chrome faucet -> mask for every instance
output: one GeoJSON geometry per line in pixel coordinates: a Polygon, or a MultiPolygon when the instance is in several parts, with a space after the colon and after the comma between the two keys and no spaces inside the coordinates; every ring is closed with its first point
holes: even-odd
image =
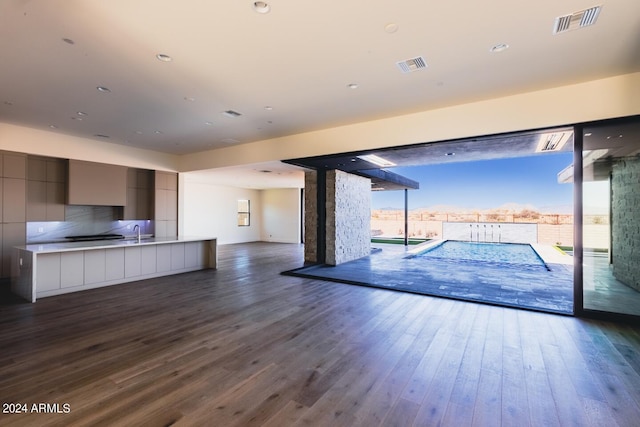
{"type": "Polygon", "coordinates": [[[137,240],[139,244],[141,240],[141,232],[140,227],[137,223],[135,226],[134,224],[133,231],[136,232],[137,230],[137,240]]]}

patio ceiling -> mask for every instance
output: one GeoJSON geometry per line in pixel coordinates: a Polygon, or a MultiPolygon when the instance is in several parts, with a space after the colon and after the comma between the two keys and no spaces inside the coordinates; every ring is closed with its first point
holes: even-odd
{"type": "MultiPolygon", "coordinates": [[[[372,154],[378,156],[399,167],[476,161],[530,156],[540,152],[539,144],[542,137],[555,133],[572,132],[573,126],[514,133],[396,147],[389,149],[373,150],[285,160],[286,163],[316,170],[322,169],[327,170],[336,169],[365,176],[374,174],[372,170],[386,169],[387,167],[376,165],[362,158],[362,156],[372,154]]],[[[584,125],[583,149],[593,151],[591,162],[599,164],[599,169],[592,174],[586,174],[585,177],[601,177],[605,173],[608,177],[607,158],[633,156],[640,154],[640,116],[606,121],[584,125]]],[[[397,174],[389,179],[377,174],[372,179],[372,189],[397,190],[407,188],[418,188],[402,182],[397,174]]],[[[548,151],[561,152],[571,152],[573,148],[573,134],[560,149],[548,151]]],[[[572,172],[563,178],[563,182],[570,182],[573,176],[572,172]]]]}

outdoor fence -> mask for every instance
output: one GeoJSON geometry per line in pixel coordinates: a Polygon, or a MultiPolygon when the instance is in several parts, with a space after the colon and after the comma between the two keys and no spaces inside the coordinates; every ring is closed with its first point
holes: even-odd
{"type": "MultiPolygon", "coordinates": [[[[443,223],[472,223],[483,224],[532,223],[537,224],[537,243],[553,245],[573,246],[573,215],[561,214],[540,214],[536,215],[526,214],[441,213],[409,212],[408,237],[436,239],[443,239],[443,223]]],[[[371,220],[372,236],[404,237],[404,210],[380,210],[373,211],[371,220]]],[[[585,247],[592,248],[609,248],[610,229],[608,215],[588,215],[583,218],[584,230],[583,242],[585,247]]]]}

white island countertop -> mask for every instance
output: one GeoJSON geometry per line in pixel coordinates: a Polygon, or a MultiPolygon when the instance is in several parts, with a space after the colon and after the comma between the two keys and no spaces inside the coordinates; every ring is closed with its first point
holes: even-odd
{"type": "Polygon", "coordinates": [[[11,288],[14,293],[33,303],[39,298],[146,279],[200,270],[217,268],[217,241],[216,237],[190,236],[154,237],[147,235],[138,240],[137,236],[127,236],[121,239],[30,244],[14,247],[12,255],[12,275],[11,288]]]}
{"type": "Polygon", "coordinates": [[[143,237],[140,241],[135,237],[127,237],[123,239],[117,239],[86,241],[63,242],[45,243],[37,243],[20,246],[16,246],[16,249],[23,250],[35,253],[48,253],[57,252],[80,251],[95,249],[100,249],[141,245],[152,245],[186,242],[217,240],[215,237],[189,236],[174,236],[172,237],[143,237]]]}

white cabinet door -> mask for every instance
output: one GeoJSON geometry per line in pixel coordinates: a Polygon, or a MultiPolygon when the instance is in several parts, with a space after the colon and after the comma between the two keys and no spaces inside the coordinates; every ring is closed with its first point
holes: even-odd
{"type": "Polygon", "coordinates": [[[126,278],[138,276],[141,274],[141,247],[126,247],[125,250],[125,276],[126,278]]]}
{"type": "Polygon", "coordinates": [[[42,254],[38,254],[36,260],[37,264],[36,269],[36,293],[43,291],[47,291],[51,290],[60,289],[61,281],[61,261],[60,253],[44,253],[42,254]]]}
{"type": "Polygon", "coordinates": [[[185,268],[203,267],[204,263],[202,254],[203,252],[202,248],[203,244],[202,242],[190,242],[185,244],[185,268]]]}
{"type": "Polygon", "coordinates": [[[176,243],[171,245],[171,270],[179,270],[184,269],[185,265],[185,247],[184,243],[176,243]]]}
{"type": "Polygon", "coordinates": [[[156,272],[157,254],[156,245],[146,245],[141,247],[141,271],[142,275],[152,274],[156,272]]]}
{"type": "Polygon", "coordinates": [[[106,263],[105,254],[106,250],[103,249],[99,250],[91,250],[85,251],[84,258],[84,284],[92,284],[102,282],[104,282],[106,277],[106,263]]]}
{"type": "Polygon", "coordinates": [[[105,277],[107,281],[114,280],[123,279],[125,276],[125,253],[124,248],[116,248],[112,249],[107,249],[106,254],[105,260],[106,268],[105,277]]]}
{"type": "Polygon", "coordinates": [[[157,272],[167,272],[171,270],[171,246],[173,245],[167,244],[157,245],[157,272]]]}
{"type": "Polygon", "coordinates": [[[61,288],[79,286],[84,285],[84,252],[75,252],[61,253],[61,288]]]}

